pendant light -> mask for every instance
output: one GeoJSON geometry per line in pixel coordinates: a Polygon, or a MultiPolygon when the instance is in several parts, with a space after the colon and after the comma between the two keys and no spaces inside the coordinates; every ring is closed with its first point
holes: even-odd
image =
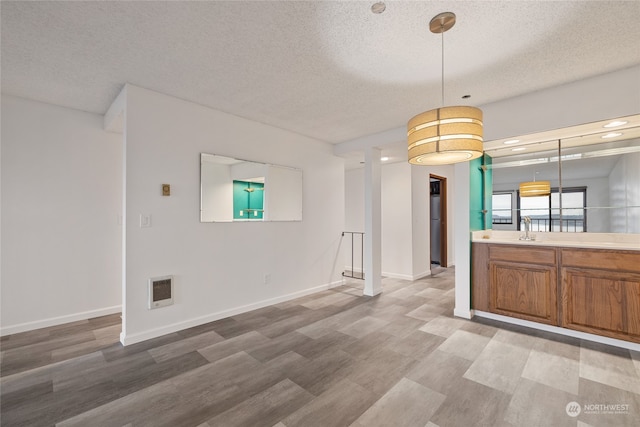
{"type": "Polygon", "coordinates": [[[550,181],[536,181],[535,176],[537,172],[534,173],[533,181],[527,182],[523,182],[519,184],[519,189],[520,197],[529,197],[546,196],[550,195],[551,191],[550,186],[550,181]]]}
{"type": "Polygon", "coordinates": [[[407,127],[408,149],[408,160],[410,164],[425,165],[435,165],[450,164],[472,160],[483,155],[483,134],[482,111],[478,108],[467,106],[454,106],[444,107],[444,33],[455,25],[456,15],[451,12],[444,12],[434,17],[430,22],[429,28],[432,33],[442,34],[442,107],[419,114],[409,120],[407,127]]]}

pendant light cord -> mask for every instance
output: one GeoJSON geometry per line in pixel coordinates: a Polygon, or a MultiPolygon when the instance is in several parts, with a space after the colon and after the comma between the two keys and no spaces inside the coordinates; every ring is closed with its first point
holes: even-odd
{"type": "Polygon", "coordinates": [[[441,91],[441,106],[444,107],[444,99],[445,95],[444,90],[445,92],[444,85],[444,59],[445,61],[444,54],[444,19],[442,19],[441,24],[441,48],[442,54],[441,52],[442,57],[441,66],[442,70],[441,85],[442,86],[441,91]]]}

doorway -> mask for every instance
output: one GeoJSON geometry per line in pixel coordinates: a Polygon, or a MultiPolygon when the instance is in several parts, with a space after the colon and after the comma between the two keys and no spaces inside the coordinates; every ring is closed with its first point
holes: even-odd
{"type": "Polygon", "coordinates": [[[430,233],[430,261],[432,271],[440,267],[447,268],[447,191],[446,178],[437,175],[429,174],[429,181],[430,233]]]}

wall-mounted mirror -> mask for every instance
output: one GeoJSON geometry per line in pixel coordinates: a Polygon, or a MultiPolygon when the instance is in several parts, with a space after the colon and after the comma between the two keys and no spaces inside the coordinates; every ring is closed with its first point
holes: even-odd
{"type": "Polygon", "coordinates": [[[490,167],[493,182],[492,219],[494,229],[511,230],[523,229],[522,220],[527,215],[531,220],[532,230],[543,231],[627,233],[640,233],[640,115],[587,124],[580,126],[502,140],[487,142],[484,152],[492,158],[490,167]],[[518,184],[524,181],[542,181],[550,181],[552,191],[548,196],[530,197],[520,197],[518,184]]]}
{"type": "Polygon", "coordinates": [[[200,218],[201,222],[266,221],[302,221],[302,170],[294,168],[248,161],[212,154],[201,153],[200,166],[200,183],[201,195],[200,218]]]}

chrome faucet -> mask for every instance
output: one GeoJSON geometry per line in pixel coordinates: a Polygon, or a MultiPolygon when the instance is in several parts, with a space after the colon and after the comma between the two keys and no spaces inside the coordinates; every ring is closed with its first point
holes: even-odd
{"type": "Polygon", "coordinates": [[[525,228],[525,236],[521,236],[520,240],[532,240],[529,233],[530,233],[530,229],[531,219],[529,216],[524,216],[523,219],[524,224],[525,228]]]}

